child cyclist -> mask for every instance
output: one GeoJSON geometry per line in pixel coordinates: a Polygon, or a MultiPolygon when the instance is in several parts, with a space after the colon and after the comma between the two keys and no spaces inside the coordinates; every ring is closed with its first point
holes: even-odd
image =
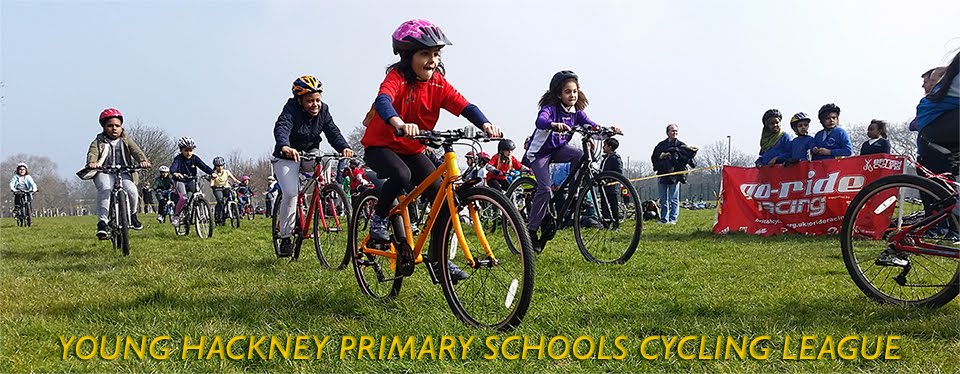
{"type": "Polygon", "coordinates": [[[229,195],[230,183],[231,179],[235,183],[241,183],[230,171],[225,168],[225,159],[219,155],[213,159],[214,171],[211,175],[211,186],[216,202],[215,213],[215,217],[218,224],[224,224],[225,218],[224,210],[225,202],[225,198],[229,195]]]}
{"type": "Polygon", "coordinates": [[[512,170],[528,170],[511,154],[516,147],[514,142],[509,139],[501,139],[498,145],[498,153],[491,159],[487,165],[488,174],[487,175],[487,185],[503,192],[505,192],[509,186],[507,179],[507,174],[512,170]]]}
{"type": "MultiPolygon", "coordinates": [[[[148,169],[151,165],[145,154],[132,138],[128,137],[123,130],[123,117],[121,112],[114,108],[107,108],[100,113],[99,120],[102,130],[90,144],[87,155],[87,168],[92,169],[101,167],[138,165],[148,169]]],[[[125,173],[118,175],[97,172],[93,177],[94,182],[97,189],[97,208],[98,220],[96,236],[102,240],[107,239],[107,227],[110,195],[114,182],[115,177],[121,178],[121,184],[128,196],[131,215],[131,228],[138,230],[143,228],[137,216],[139,197],[137,185],[138,173],[125,173]]]]}
{"type": "Polygon", "coordinates": [[[818,118],[824,128],[818,131],[814,137],[814,146],[812,150],[812,160],[820,160],[851,156],[853,153],[853,148],[849,136],[845,130],[839,126],[839,122],[840,108],[833,103],[829,103],[822,106],[818,112],[818,118]]]}
{"type": "Polygon", "coordinates": [[[162,223],[165,217],[168,212],[164,208],[168,200],[170,193],[174,187],[174,183],[169,172],[170,171],[169,167],[165,165],[161,165],[159,168],[159,175],[155,177],[152,185],[154,192],[156,195],[158,210],[157,220],[162,223]]]}
{"type": "MultiPolygon", "coordinates": [[[[571,167],[568,175],[575,175],[578,170],[583,151],[568,144],[572,136],[562,133],[569,132],[572,128],[583,126],[600,127],[595,122],[589,119],[583,110],[588,104],[588,100],[580,89],[577,75],[571,71],[565,70],[555,73],[551,80],[548,91],[544,93],[539,102],[540,109],[535,123],[536,127],[523,161],[533,172],[537,181],[537,186],[529,218],[528,229],[534,244],[534,250],[539,253],[545,244],[538,240],[537,232],[546,213],[548,203],[551,199],[551,187],[552,181],[549,163],[570,163],[571,167]]],[[[614,125],[613,131],[620,134],[620,129],[614,125]]]]}
{"type": "MultiPolygon", "coordinates": [[[[417,135],[421,130],[433,130],[438,120],[441,108],[457,116],[462,115],[491,137],[500,137],[501,131],[489,122],[477,106],[468,102],[444,77],[444,68],[440,56],[441,47],[451,44],[439,27],[426,20],[414,19],[402,23],[392,35],[393,52],[400,56],[400,60],[387,68],[387,74],[381,85],[373,107],[376,114],[370,119],[361,142],[365,147],[365,161],[369,167],[386,180],[381,190],[378,202],[371,217],[370,232],[371,241],[388,242],[389,238],[387,215],[395,199],[405,190],[410,191],[437,168],[423,153],[423,144],[409,137],[417,135]],[[396,137],[395,130],[402,130],[406,137],[396,137]]],[[[457,280],[466,278],[467,274],[448,263],[452,276],[457,280]]],[[[426,196],[433,196],[438,192],[440,183],[436,181],[426,192],[426,196]]]]}
{"type": "Polygon", "coordinates": [[[293,81],[292,88],[293,97],[287,100],[275,124],[274,131],[275,142],[273,172],[276,177],[281,193],[280,211],[275,213],[280,222],[279,235],[281,239],[278,255],[282,257],[290,257],[293,252],[293,245],[290,239],[295,221],[297,194],[299,190],[299,178],[301,169],[313,171],[316,162],[301,162],[300,154],[311,153],[319,149],[322,134],[326,136],[329,143],[345,157],[352,157],[353,153],[333,119],[328,105],[320,100],[324,86],[315,76],[302,76],[293,81]]]}
{"type": "Polygon", "coordinates": [[[215,171],[198,156],[193,153],[197,143],[191,137],[181,137],[177,142],[180,153],[174,159],[170,167],[171,173],[175,182],[175,188],[179,196],[171,222],[176,227],[179,223],[179,215],[187,200],[188,193],[194,193],[198,191],[198,187],[196,182],[197,170],[199,168],[207,174],[212,175],[215,171]]]}

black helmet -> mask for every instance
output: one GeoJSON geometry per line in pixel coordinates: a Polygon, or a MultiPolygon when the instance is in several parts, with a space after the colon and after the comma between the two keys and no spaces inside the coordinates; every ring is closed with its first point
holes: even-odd
{"type": "Polygon", "coordinates": [[[218,156],[213,159],[213,165],[216,166],[221,166],[225,165],[225,159],[222,157],[218,156]]]}
{"type": "Polygon", "coordinates": [[[838,115],[841,113],[840,108],[836,105],[832,103],[824,104],[820,109],[818,113],[818,119],[822,120],[824,117],[830,113],[835,113],[838,115]]]}
{"type": "Polygon", "coordinates": [[[775,109],[769,109],[763,114],[762,121],[763,125],[766,126],[766,123],[768,119],[776,117],[777,118],[782,120],[782,116],[779,110],[775,109]]]}
{"type": "Polygon", "coordinates": [[[578,81],[578,76],[574,72],[567,70],[562,71],[558,72],[552,77],[549,88],[550,92],[556,93],[560,91],[562,85],[566,80],[571,79],[578,81]]]}
{"type": "Polygon", "coordinates": [[[503,139],[499,141],[498,148],[498,152],[503,152],[504,150],[508,150],[512,151],[516,148],[514,143],[512,140],[508,139],[503,139]]]}

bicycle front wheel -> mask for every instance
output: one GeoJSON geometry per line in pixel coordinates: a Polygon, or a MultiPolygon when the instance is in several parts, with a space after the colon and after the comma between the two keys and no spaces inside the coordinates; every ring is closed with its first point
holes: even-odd
{"type": "Polygon", "coordinates": [[[319,204],[315,207],[313,226],[314,242],[318,260],[323,268],[331,268],[330,264],[325,257],[324,250],[329,254],[339,254],[342,250],[344,254],[337,266],[338,271],[344,269],[350,262],[351,257],[348,249],[346,229],[350,221],[351,212],[352,208],[344,190],[338,185],[331,184],[323,187],[319,192],[319,204]]]}
{"type": "Polygon", "coordinates": [[[937,206],[950,197],[950,192],[933,180],[914,175],[893,175],[878,179],[860,191],[847,208],[840,234],[842,258],[852,279],[861,291],[876,302],[935,308],[944,305],[958,295],[960,274],[960,252],[957,216],[950,213],[949,206],[937,206]],[[939,255],[915,252],[921,248],[935,248],[940,251],[939,255]]]}
{"type": "Polygon", "coordinates": [[[193,215],[193,223],[195,227],[195,230],[199,238],[208,238],[213,236],[213,223],[212,225],[209,205],[204,198],[200,197],[195,199],[193,215]]]}
{"type": "MultiPolygon", "coordinates": [[[[533,199],[536,189],[536,180],[530,177],[521,177],[512,182],[505,193],[507,197],[516,208],[524,222],[528,222],[529,216],[529,212],[532,206],[533,199]]],[[[515,254],[519,253],[517,243],[511,240],[507,242],[508,248],[515,254]]],[[[510,234],[505,230],[504,235],[510,234]]]]}
{"type": "Polygon", "coordinates": [[[437,222],[433,229],[430,244],[430,262],[439,261],[440,265],[435,267],[440,273],[441,284],[446,300],[456,317],[469,326],[480,328],[491,328],[503,331],[510,331],[520,324],[529,307],[533,293],[534,279],[534,263],[531,238],[516,207],[503,194],[488,187],[477,186],[465,191],[457,191],[461,203],[458,215],[469,217],[470,224],[461,225],[464,240],[461,244],[453,226],[455,217],[451,218],[446,205],[438,214],[437,222]],[[482,224],[482,212],[492,210],[502,217],[505,234],[487,235],[482,224]],[[468,278],[455,280],[451,274],[457,267],[468,274],[468,278]],[[512,241],[518,244],[517,253],[512,252],[507,244],[512,241]]]}
{"type": "MultiPolygon", "coordinates": [[[[398,295],[404,278],[396,275],[395,262],[388,257],[365,253],[363,249],[366,245],[368,240],[369,221],[378,198],[375,190],[368,190],[358,196],[352,210],[353,214],[349,222],[348,231],[348,248],[351,254],[355,276],[362,293],[374,299],[383,301],[392,299],[398,295]]],[[[384,249],[389,252],[397,253],[390,249],[384,249]]]]}
{"type": "Polygon", "coordinates": [[[114,195],[117,197],[117,209],[116,213],[117,221],[117,226],[114,231],[117,236],[116,242],[121,250],[122,256],[128,256],[130,251],[129,244],[129,215],[127,194],[122,189],[118,194],[114,195]]]}
{"type": "Polygon", "coordinates": [[[236,202],[230,202],[227,207],[228,209],[231,226],[235,228],[239,228],[240,226],[241,216],[239,206],[236,202]]]}
{"type": "Polygon", "coordinates": [[[629,260],[634,253],[639,243],[642,229],[642,217],[639,199],[633,186],[623,175],[615,172],[608,171],[599,173],[586,188],[581,189],[574,207],[574,236],[583,257],[590,262],[606,264],[622,264],[629,260]],[[621,205],[620,199],[626,199],[628,203],[621,205]],[[622,206],[627,211],[621,211],[622,206]]]}

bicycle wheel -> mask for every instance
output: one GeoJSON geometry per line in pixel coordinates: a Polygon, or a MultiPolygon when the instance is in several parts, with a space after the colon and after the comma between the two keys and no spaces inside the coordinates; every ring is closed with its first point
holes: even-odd
{"type": "Polygon", "coordinates": [[[117,205],[116,218],[117,226],[114,230],[115,235],[118,236],[116,240],[123,256],[128,256],[130,251],[129,244],[129,214],[127,194],[122,189],[116,194],[117,198],[117,205]]]}
{"type": "Polygon", "coordinates": [[[437,224],[433,229],[430,244],[430,261],[439,260],[441,264],[453,264],[469,274],[468,278],[456,281],[451,278],[449,266],[439,266],[441,285],[446,299],[454,314],[469,327],[492,328],[502,331],[511,330],[520,324],[531,302],[534,284],[534,264],[531,239],[516,207],[501,193],[485,186],[477,186],[464,191],[457,191],[461,205],[461,215],[471,216],[471,224],[461,225],[467,246],[474,260],[472,264],[466,257],[464,247],[458,241],[448,209],[444,208],[439,213],[437,224]],[[480,212],[486,209],[496,209],[506,222],[504,227],[510,236],[486,235],[480,223],[480,212]],[[512,240],[520,244],[516,255],[508,249],[508,243],[512,240]],[[488,255],[483,246],[485,241],[494,257],[488,255]]]}
{"type": "Polygon", "coordinates": [[[350,222],[351,206],[344,190],[338,185],[330,184],[323,187],[319,193],[320,200],[315,208],[313,226],[314,243],[318,260],[323,268],[331,267],[324,255],[324,248],[330,254],[339,254],[342,250],[344,254],[337,266],[338,271],[344,269],[350,262],[350,253],[347,249],[347,239],[346,228],[350,222]]]}
{"type": "Polygon", "coordinates": [[[914,175],[893,175],[878,179],[860,191],[850,204],[846,212],[840,234],[842,258],[853,281],[861,291],[876,302],[935,308],[944,305],[958,295],[960,272],[960,247],[957,243],[957,216],[948,212],[936,216],[944,207],[924,206],[924,202],[933,203],[950,197],[950,192],[933,180],[914,175]],[[929,255],[906,250],[937,245],[945,255],[929,255]],[[919,223],[928,217],[940,217],[925,226],[919,223]],[[890,239],[906,232],[906,236],[895,242],[890,239]]]}
{"type": "Polygon", "coordinates": [[[243,211],[248,220],[253,220],[255,217],[256,213],[254,209],[250,203],[248,203],[245,207],[243,211]]]}
{"type": "Polygon", "coordinates": [[[293,253],[291,257],[291,261],[294,261],[298,259],[301,253],[302,245],[304,239],[303,224],[303,220],[309,208],[306,201],[302,201],[298,199],[297,211],[294,214],[294,226],[290,238],[293,244],[293,253]]]}
{"type": "Polygon", "coordinates": [[[197,197],[194,202],[193,219],[193,223],[195,227],[195,230],[199,238],[208,238],[213,236],[213,225],[211,221],[211,217],[209,205],[203,197],[197,197]]]}
{"type": "Polygon", "coordinates": [[[368,239],[369,220],[377,201],[377,193],[372,190],[368,190],[355,197],[356,201],[352,210],[353,214],[348,224],[348,244],[352,259],[355,276],[363,294],[378,300],[388,300],[394,298],[400,291],[402,285],[403,277],[396,276],[395,267],[391,258],[365,253],[362,250],[368,239]]]}
{"type": "Polygon", "coordinates": [[[642,215],[639,211],[640,205],[636,191],[630,182],[621,174],[615,172],[607,171],[598,174],[586,188],[581,188],[574,209],[574,236],[581,254],[587,261],[606,264],[622,264],[629,260],[634,253],[639,243],[642,229],[642,215]],[[630,203],[626,204],[630,212],[620,212],[621,190],[627,190],[627,198],[630,203]]]}
{"type": "Polygon", "coordinates": [[[239,228],[240,226],[241,217],[239,207],[237,203],[232,201],[228,204],[227,209],[229,213],[229,217],[231,226],[235,228],[239,228]]]}
{"type": "Polygon", "coordinates": [[[32,204],[30,200],[31,199],[27,199],[24,204],[24,208],[25,226],[29,228],[32,224],[32,204]]]}
{"type": "Polygon", "coordinates": [[[279,212],[282,193],[278,193],[278,195],[274,203],[274,210],[272,210],[276,213],[271,216],[272,240],[275,253],[276,257],[279,258],[281,257],[279,251],[281,239],[279,235],[279,225],[278,214],[275,212],[279,212]]]}
{"type": "MultiPolygon", "coordinates": [[[[525,225],[529,217],[529,212],[531,208],[536,188],[536,180],[530,177],[522,177],[513,181],[508,188],[505,194],[507,197],[517,209],[525,225]]],[[[506,242],[510,251],[517,255],[518,252],[518,244],[511,240],[506,242]]],[[[509,235],[508,231],[504,229],[504,235],[509,235]]]]}

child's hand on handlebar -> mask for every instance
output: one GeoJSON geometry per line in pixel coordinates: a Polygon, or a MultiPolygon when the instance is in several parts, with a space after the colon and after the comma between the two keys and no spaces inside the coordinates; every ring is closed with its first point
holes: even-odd
{"type": "Polygon", "coordinates": [[[404,124],[395,127],[397,130],[402,131],[404,136],[410,138],[419,135],[420,131],[418,124],[406,123],[402,123],[404,124]]]}
{"type": "Polygon", "coordinates": [[[567,132],[571,130],[571,127],[563,123],[558,123],[554,122],[556,123],[551,123],[551,126],[554,131],[561,132],[567,132]]]}
{"type": "Polygon", "coordinates": [[[354,156],[354,152],[349,148],[347,148],[342,151],[342,156],[346,158],[349,158],[354,156]]]}
{"type": "Polygon", "coordinates": [[[288,146],[283,146],[281,149],[281,153],[288,158],[296,162],[300,162],[300,156],[298,151],[288,146]]]}
{"type": "Polygon", "coordinates": [[[91,162],[87,164],[87,168],[92,169],[99,168],[99,164],[96,162],[91,162]]]}
{"type": "Polygon", "coordinates": [[[139,164],[141,168],[149,168],[151,167],[151,163],[147,160],[143,160],[145,161],[141,161],[139,164]]]}
{"type": "Polygon", "coordinates": [[[609,128],[616,134],[623,135],[621,128],[615,125],[614,125],[609,128]]]}
{"type": "Polygon", "coordinates": [[[500,129],[496,126],[492,125],[491,123],[487,122],[482,125],[482,130],[486,133],[488,137],[493,138],[500,138],[502,137],[502,133],[500,129]]]}

